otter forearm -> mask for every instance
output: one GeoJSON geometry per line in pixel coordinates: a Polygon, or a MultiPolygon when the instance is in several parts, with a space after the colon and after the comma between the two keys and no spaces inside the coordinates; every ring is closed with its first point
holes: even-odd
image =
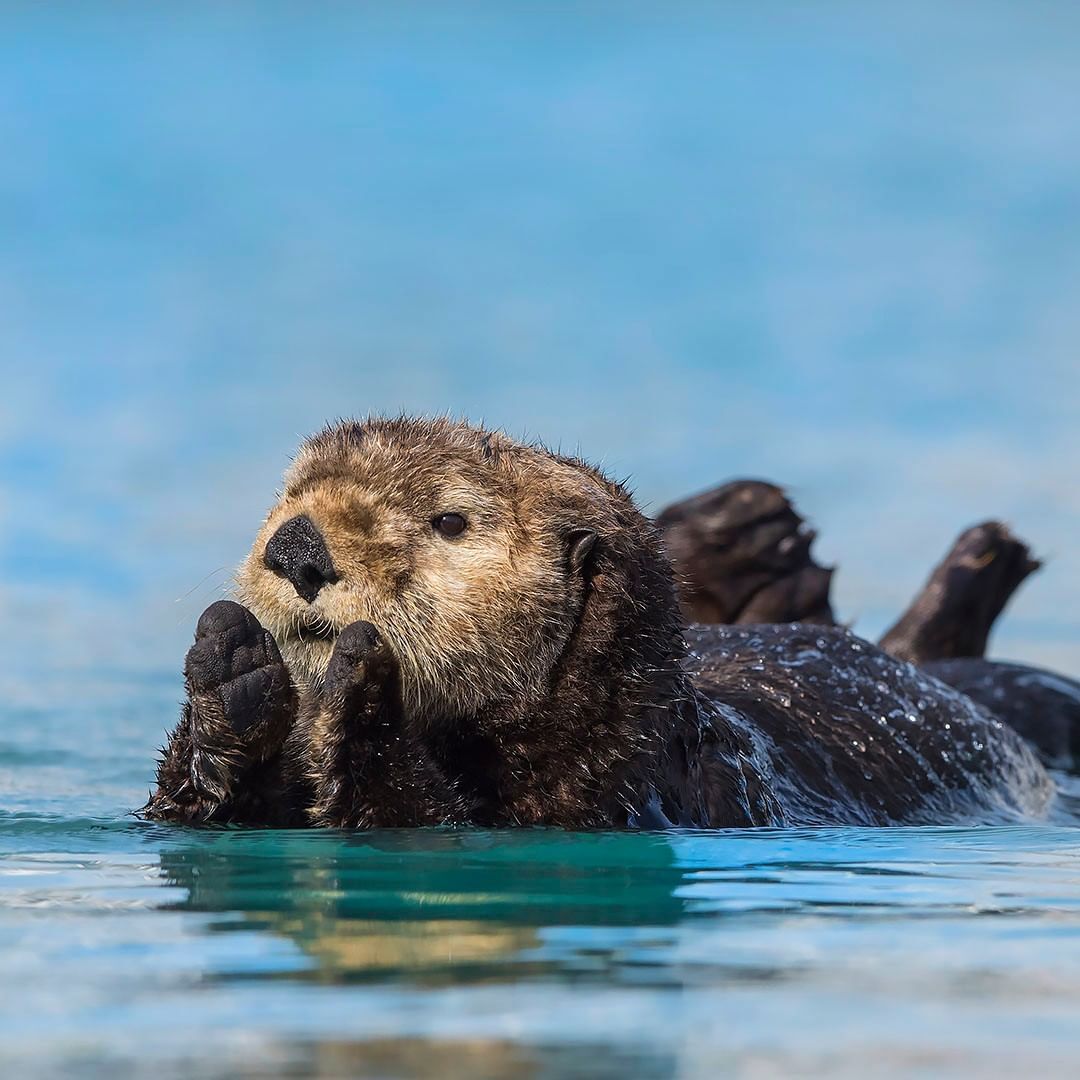
{"type": "Polygon", "coordinates": [[[281,729],[267,746],[249,747],[233,730],[219,702],[196,697],[184,705],[181,719],[171,736],[159,763],[155,788],[147,804],[138,813],[146,819],[192,824],[233,823],[284,827],[306,823],[295,783],[289,776],[281,729]]]}
{"type": "Polygon", "coordinates": [[[214,723],[201,723],[190,702],[184,705],[181,718],[162,753],[157,772],[156,785],[148,802],[138,813],[146,819],[192,823],[202,823],[210,820],[226,801],[233,786],[233,765],[228,762],[238,754],[232,738],[226,738],[215,751],[211,740],[193,738],[193,726],[210,735],[214,723]]]}
{"type": "Polygon", "coordinates": [[[402,715],[397,662],[370,623],[355,623],[343,631],[335,647],[321,697],[310,705],[311,716],[305,719],[307,772],[314,793],[309,815],[312,824],[342,828],[409,827],[465,822],[469,807],[430,756],[422,741],[410,733],[402,715]]]}
{"type": "Polygon", "coordinates": [[[140,814],[148,819],[195,823],[234,821],[250,824],[283,825],[302,822],[285,770],[285,741],[296,713],[296,694],[272,638],[242,606],[224,600],[211,606],[201,618],[185,664],[188,700],[160,760],[155,791],[140,814]]]}
{"type": "Polygon", "coordinates": [[[422,744],[404,734],[390,708],[350,709],[338,705],[321,708],[310,729],[309,772],[314,793],[309,813],[310,824],[335,828],[379,828],[414,827],[461,823],[468,821],[468,806],[427,753],[422,744]]]}
{"type": "Polygon", "coordinates": [[[144,818],[195,824],[232,819],[231,809],[245,761],[240,741],[229,725],[219,704],[196,701],[185,703],[180,721],[170,737],[159,764],[155,790],[140,813],[144,818]]]}

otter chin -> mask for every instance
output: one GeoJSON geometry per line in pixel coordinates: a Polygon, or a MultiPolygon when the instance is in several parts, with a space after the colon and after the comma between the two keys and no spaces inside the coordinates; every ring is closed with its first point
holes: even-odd
{"type": "Polygon", "coordinates": [[[346,827],[437,825],[550,825],[572,828],[933,823],[1041,816],[1052,810],[1055,789],[1045,771],[1015,734],[965,696],[840,629],[799,626],[684,627],[662,538],[625,489],[585,462],[449,419],[374,418],[333,425],[304,442],[239,574],[236,601],[220,601],[202,614],[185,665],[188,701],[163,757],[145,816],[165,820],[346,827]]]}

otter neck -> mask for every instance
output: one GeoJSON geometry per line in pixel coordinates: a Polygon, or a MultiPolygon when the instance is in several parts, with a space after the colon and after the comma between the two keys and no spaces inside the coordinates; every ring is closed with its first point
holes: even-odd
{"type": "Polygon", "coordinates": [[[687,824],[701,819],[701,799],[694,780],[700,730],[695,695],[681,663],[682,637],[661,627],[659,641],[617,642],[587,650],[575,649],[555,674],[550,694],[531,708],[494,706],[475,717],[461,718],[434,735],[432,747],[445,773],[476,799],[478,825],[551,825],[577,829],[619,827],[636,824],[687,824]]]}

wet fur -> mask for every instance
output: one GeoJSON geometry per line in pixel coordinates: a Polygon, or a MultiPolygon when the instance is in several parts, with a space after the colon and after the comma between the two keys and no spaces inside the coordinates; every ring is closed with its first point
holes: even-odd
{"type": "Polygon", "coordinates": [[[802,627],[771,628],[736,644],[725,630],[696,631],[689,661],[668,560],[656,526],[639,513],[628,492],[585,463],[448,420],[377,419],[331,427],[305,443],[238,579],[241,605],[219,602],[203,618],[225,626],[219,651],[228,660],[208,668],[200,638],[189,655],[189,705],[168,748],[146,816],[172,820],[361,827],[445,824],[552,825],[570,828],[923,821],[1045,812],[1053,791],[1045,774],[1016,737],[966,699],[927,678],[919,682],[926,736],[882,732],[872,709],[906,708],[914,670],[839,630],[822,629],[811,650],[802,627]],[[303,513],[323,535],[339,579],[309,603],[262,562],[267,542],[282,524],[303,513]],[[276,643],[291,679],[284,688],[264,676],[266,718],[253,723],[229,689],[246,671],[279,670],[267,642],[276,643]],[[435,535],[431,520],[446,511],[466,514],[470,527],[458,540],[435,535]],[[851,764],[851,739],[876,748],[851,764]],[[941,746],[954,765],[930,762],[941,746]]]}

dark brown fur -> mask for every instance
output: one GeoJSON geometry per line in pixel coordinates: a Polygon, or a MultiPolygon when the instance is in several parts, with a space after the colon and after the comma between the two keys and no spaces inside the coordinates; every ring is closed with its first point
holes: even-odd
{"type": "Polygon", "coordinates": [[[1076,770],[1080,767],[1080,683],[1062,675],[1020,663],[971,658],[926,662],[924,669],[936,678],[960,691],[1008,723],[1032,745],[1047,764],[1063,769],[1076,770]]]}
{"type": "MultiPolygon", "coordinates": [[[[810,550],[815,536],[781,488],[761,480],[736,480],[666,507],[656,518],[675,568],[681,606],[688,621],[710,624],[808,623],[836,625],[829,596],[834,569],[818,566],[810,550]]],[[[879,645],[896,657],[915,663],[984,655],[992,626],[1020,584],[1040,566],[1028,547],[1001,523],[990,520],[963,531],[901,618],[883,636],[879,645]]]]}
{"type": "Polygon", "coordinates": [[[924,821],[1045,812],[1053,791],[1045,774],[1015,736],[966,699],[842,631],[796,627],[696,632],[688,659],[671,574],[656,527],[637,510],[627,492],[584,463],[450,421],[374,420],[330,428],[305,444],[239,578],[242,606],[221,601],[205,614],[187,666],[191,701],[168,749],[146,816],[175,820],[362,827],[446,824],[600,827],[924,821]],[[326,583],[312,594],[265,555],[269,541],[300,516],[312,522],[325,542],[326,583]],[[459,536],[440,535],[435,523],[446,513],[465,515],[469,528],[459,536]],[[283,687],[274,641],[292,678],[283,687]],[[235,692],[251,672],[252,695],[235,692]],[[918,715],[907,731],[894,715],[918,715]]]}

